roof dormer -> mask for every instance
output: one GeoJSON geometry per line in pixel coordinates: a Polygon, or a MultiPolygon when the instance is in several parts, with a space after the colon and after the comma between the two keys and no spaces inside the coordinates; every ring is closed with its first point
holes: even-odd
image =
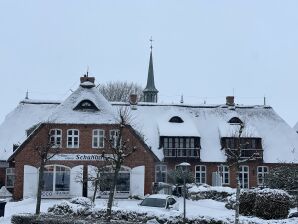
{"type": "Polygon", "coordinates": [[[243,124],[242,120],[241,119],[237,117],[235,117],[231,118],[228,122],[229,123],[232,125],[236,125],[243,124]]]}
{"type": "Polygon", "coordinates": [[[182,118],[178,116],[174,116],[170,118],[169,122],[174,123],[183,123],[184,122],[182,118]]]}
{"type": "Polygon", "coordinates": [[[99,109],[92,101],[85,99],[87,100],[84,100],[80,101],[80,103],[73,109],[76,110],[91,111],[99,111],[99,109]]]}

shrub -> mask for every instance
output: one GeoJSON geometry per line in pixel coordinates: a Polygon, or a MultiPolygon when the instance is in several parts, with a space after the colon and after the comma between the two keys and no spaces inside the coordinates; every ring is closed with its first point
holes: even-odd
{"type": "Polygon", "coordinates": [[[85,207],[91,208],[95,206],[94,205],[93,201],[88,198],[84,197],[74,197],[76,198],[72,198],[70,201],[70,203],[84,206],[85,207]]]}
{"type": "Polygon", "coordinates": [[[288,214],[289,214],[290,204],[290,198],[288,194],[284,191],[280,190],[264,189],[263,190],[259,190],[256,195],[254,210],[256,216],[261,218],[268,219],[278,219],[287,218],[288,214]]]}
{"type": "Polygon", "coordinates": [[[239,209],[239,213],[243,215],[253,215],[254,213],[254,209],[256,197],[257,191],[251,190],[249,191],[241,191],[240,196],[240,202],[239,209]]]}

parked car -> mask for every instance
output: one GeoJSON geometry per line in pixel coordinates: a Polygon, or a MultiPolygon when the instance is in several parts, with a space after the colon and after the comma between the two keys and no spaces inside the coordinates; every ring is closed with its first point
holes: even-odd
{"type": "Polygon", "coordinates": [[[179,204],[174,196],[163,194],[154,194],[145,198],[139,205],[142,206],[154,207],[161,208],[170,209],[179,210],[179,204]]]}

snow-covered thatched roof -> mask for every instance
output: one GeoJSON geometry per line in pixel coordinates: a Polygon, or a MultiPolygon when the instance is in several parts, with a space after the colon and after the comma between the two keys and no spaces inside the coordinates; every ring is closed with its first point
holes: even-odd
{"type": "MultiPolygon", "coordinates": [[[[264,162],[268,163],[289,162],[298,162],[298,137],[296,133],[271,107],[265,106],[245,106],[237,105],[234,107],[229,107],[225,105],[200,105],[140,103],[131,112],[133,119],[133,126],[137,131],[143,135],[146,143],[157,157],[161,160],[163,159],[163,150],[159,148],[159,144],[160,136],[191,136],[200,137],[201,147],[200,155],[203,162],[225,162],[226,158],[223,150],[221,150],[220,138],[233,136],[238,126],[229,123],[231,118],[238,118],[245,123],[245,128],[243,136],[262,138],[262,144],[264,151],[264,162]],[[180,117],[184,122],[169,122],[172,117],[180,117]]],[[[40,122],[51,121],[56,123],[89,124],[106,124],[115,123],[115,112],[121,107],[130,107],[129,103],[110,103],[103,97],[95,87],[89,86],[79,86],[64,102],[38,101],[30,100],[22,101],[11,113],[7,115],[4,121],[0,126],[0,160],[6,160],[13,152],[12,145],[22,143],[26,138],[26,130],[40,122]],[[87,99],[92,102],[98,110],[75,110],[79,103],[87,99]]]]}

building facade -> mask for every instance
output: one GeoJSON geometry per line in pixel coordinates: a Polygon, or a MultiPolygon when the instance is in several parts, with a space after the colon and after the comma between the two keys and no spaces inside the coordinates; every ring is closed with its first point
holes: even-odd
{"type": "MultiPolygon", "coordinates": [[[[298,148],[298,138],[296,132],[267,105],[236,105],[233,97],[227,97],[226,102],[216,105],[200,104],[196,105],[178,104],[164,104],[158,103],[158,90],[155,88],[152,55],[151,51],[147,84],[144,90],[144,102],[137,102],[135,94],[129,102],[108,102],[97,89],[95,83],[95,78],[86,76],[80,78],[80,86],[64,102],[41,101],[26,99],[20,102],[18,106],[5,120],[0,126],[0,147],[1,157],[0,182],[12,191],[15,199],[30,197],[35,197],[36,193],[40,160],[37,148],[50,143],[52,156],[46,166],[42,196],[46,198],[66,198],[76,196],[86,196],[91,197],[93,193],[93,185],[91,180],[99,167],[106,167],[102,177],[102,182],[109,182],[112,171],[103,159],[102,154],[113,156],[110,145],[117,137],[118,129],[117,124],[117,111],[124,108],[133,116],[133,124],[125,129],[123,137],[130,142],[130,146],[135,148],[135,152],[128,157],[121,168],[119,181],[116,188],[118,198],[151,193],[153,184],[159,182],[168,182],[168,174],[170,170],[177,169],[182,162],[187,162],[191,164],[190,170],[194,175],[196,183],[213,185],[236,186],[236,175],[239,175],[242,188],[249,188],[264,185],[264,178],[271,169],[278,166],[297,164],[298,156],[295,149],[298,148]],[[239,174],[230,166],[228,154],[237,149],[240,144],[244,145],[241,149],[241,158],[245,161],[241,164],[239,174]],[[238,134],[240,125],[244,125],[243,132],[239,141],[238,134]],[[55,154],[57,147],[59,152],[55,154]]],[[[108,186],[101,186],[98,196],[104,197],[109,188],[108,186]]]]}

